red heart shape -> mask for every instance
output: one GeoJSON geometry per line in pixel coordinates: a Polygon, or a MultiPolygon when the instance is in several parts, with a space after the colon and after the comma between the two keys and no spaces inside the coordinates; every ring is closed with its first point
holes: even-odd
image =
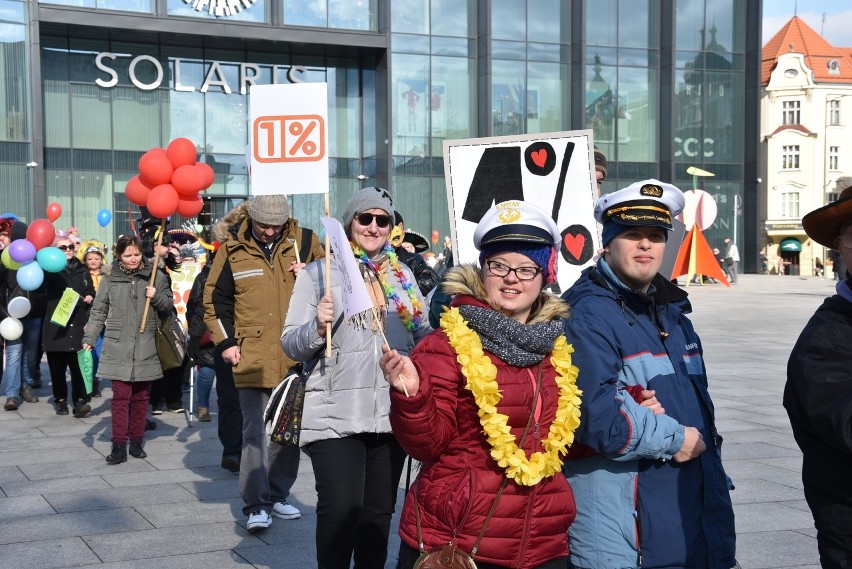
{"type": "Polygon", "coordinates": [[[565,247],[573,256],[575,260],[579,261],[585,245],[585,236],[582,234],[576,235],[566,234],[563,239],[563,243],[565,247]]]}
{"type": "Polygon", "coordinates": [[[531,152],[531,156],[532,160],[539,168],[543,168],[547,160],[547,150],[543,148],[539,150],[531,152]]]}

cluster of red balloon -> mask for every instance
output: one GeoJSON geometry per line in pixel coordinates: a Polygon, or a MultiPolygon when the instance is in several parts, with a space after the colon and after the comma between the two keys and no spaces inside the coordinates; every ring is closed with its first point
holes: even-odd
{"type": "Polygon", "coordinates": [[[195,144],[186,138],[176,138],[170,142],[166,149],[154,148],[145,153],[139,160],[139,174],[128,181],[125,190],[126,196],[131,203],[146,207],[153,217],[165,218],[177,213],[184,217],[194,217],[203,210],[203,199],[197,194],[210,186],[214,180],[214,172],[209,165],[197,161],[197,152],[195,144]]]}

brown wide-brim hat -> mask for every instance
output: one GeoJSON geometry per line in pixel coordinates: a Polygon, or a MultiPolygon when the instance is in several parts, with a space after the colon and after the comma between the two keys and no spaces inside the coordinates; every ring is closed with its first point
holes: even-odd
{"type": "Polygon", "coordinates": [[[852,222],[852,186],[843,190],[836,201],[815,210],[805,215],[802,221],[805,232],[811,239],[824,246],[835,249],[835,240],[839,236],[841,228],[846,222],[852,222]]]}

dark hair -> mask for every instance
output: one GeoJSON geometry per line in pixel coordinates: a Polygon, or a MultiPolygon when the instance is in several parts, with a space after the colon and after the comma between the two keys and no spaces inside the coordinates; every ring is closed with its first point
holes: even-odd
{"type": "Polygon", "coordinates": [[[140,239],[135,235],[120,235],[113,246],[113,253],[116,258],[120,258],[127,248],[131,246],[135,246],[142,253],[142,245],[140,239]]]}

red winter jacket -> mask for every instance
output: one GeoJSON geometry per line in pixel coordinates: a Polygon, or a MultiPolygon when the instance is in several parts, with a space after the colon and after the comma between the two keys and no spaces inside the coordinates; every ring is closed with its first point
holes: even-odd
{"type": "MultiPolygon", "coordinates": [[[[414,549],[418,547],[414,500],[418,499],[423,541],[428,549],[451,541],[467,552],[471,551],[506,473],[490,456],[490,447],[482,433],[476,405],[445,333],[439,330],[420,341],[411,356],[420,376],[420,388],[415,396],[408,398],[392,389],[391,425],[398,440],[410,455],[423,463],[416,481],[406,498],[399,529],[402,540],[414,549]]],[[[568,555],[567,530],[575,516],[573,493],[561,471],[531,487],[518,485],[513,479],[507,484],[475,557],[479,561],[515,568],[531,568],[568,555]]],[[[516,368],[486,352],[498,370],[497,379],[503,396],[497,410],[506,416],[518,442],[528,421],[534,396],[538,367],[516,368]]],[[[544,357],[540,401],[533,423],[538,420],[538,433],[532,426],[523,447],[528,457],[534,452],[544,450],[540,440],[546,438],[556,411],[559,392],[550,358],[544,357]]],[[[456,295],[453,304],[488,305],[470,296],[458,296],[461,292],[485,298],[477,271],[460,267],[452,281],[443,285],[456,295]]],[[[567,316],[567,306],[555,297],[544,296],[544,305],[529,323],[567,316]]]]}

